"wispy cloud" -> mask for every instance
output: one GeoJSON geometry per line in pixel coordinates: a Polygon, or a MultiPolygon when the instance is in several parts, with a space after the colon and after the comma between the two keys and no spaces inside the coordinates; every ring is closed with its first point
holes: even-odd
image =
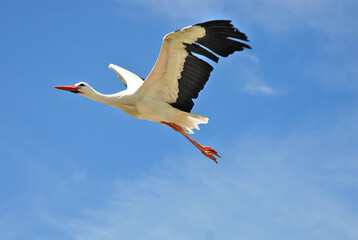
{"type": "Polygon", "coordinates": [[[232,11],[238,11],[240,16],[240,21],[250,29],[256,29],[263,30],[266,36],[270,38],[285,40],[290,39],[291,43],[285,42],[290,46],[281,46],[284,48],[294,47],[294,40],[306,42],[306,49],[312,51],[305,51],[305,56],[291,56],[299,61],[297,67],[306,72],[308,78],[324,87],[356,91],[358,85],[356,80],[358,77],[356,52],[358,52],[358,48],[355,42],[358,36],[358,23],[356,15],[356,9],[358,9],[358,2],[351,0],[340,2],[329,0],[324,0],[284,1],[274,0],[266,1],[262,0],[246,1],[240,0],[231,3],[232,7],[232,11]]]}
{"type": "Polygon", "coordinates": [[[236,76],[239,80],[235,82],[237,82],[239,91],[242,91],[252,95],[257,95],[268,96],[277,95],[279,91],[278,89],[275,89],[266,82],[261,72],[260,62],[258,57],[247,53],[242,53],[246,61],[240,61],[240,63],[235,62],[227,63],[226,71],[230,71],[232,76],[236,76]]]}
{"type": "Polygon", "coordinates": [[[358,128],[356,126],[357,114],[350,114],[348,119],[339,119],[338,123],[329,126],[310,129],[306,127],[293,132],[287,137],[270,136],[257,138],[257,133],[242,137],[218,166],[208,160],[196,159],[191,156],[172,157],[166,161],[166,165],[157,168],[140,179],[133,182],[118,180],[116,188],[105,206],[95,209],[84,210],[83,218],[67,219],[59,225],[75,239],[80,240],[100,239],[104,240],[121,239],[268,239],[358,239],[358,218],[354,211],[357,194],[352,190],[358,187],[358,166],[356,162],[357,150],[354,146],[348,143],[357,141],[358,128]],[[340,168],[334,167],[338,160],[340,168]],[[333,143],[336,148],[329,148],[333,143]]]}
{"type": "Polygon", "coordinates": [[[301,1],[297,0],[293,1],[287,1],[273,0],[269,1],[259,0],[254,1],[233,1],[232,4],[237,6],[240,11],[241,15],[246,19],[271,33],[275,32],[290,31],[296,31],[302,28],[310,27],[322,32],[335,35],[345,33],[347,32],[352,33],[358,24],[354,19],[355,14],[353,9],[357,9],[358,5],[356,1],[349,1],[339,2],[331,0],[305,0],[301,1]]]}
{"type": "Polygon", "coordinates": [[[241,90],[251,94],[266,95],[272,95],[274,94],[274,90],[259,78],[256,77],[256,76],[250,75],[252,76],[247,76],[246,80],[247,82],[246,86],[241,90]]]}

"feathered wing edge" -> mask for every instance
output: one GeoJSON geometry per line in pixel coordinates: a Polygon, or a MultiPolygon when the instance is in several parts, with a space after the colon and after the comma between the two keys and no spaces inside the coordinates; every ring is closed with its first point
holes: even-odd
{"type": "Polygon", "coordinates": [[[190,112],[194,105],[193,99],[197,98],[199,93],[204,87],[210,76],[210,74],[213,68],[210,64],[196,56],[193,53],[204,56],[217,63],[219,59],[215,54],[223,57],[227,57],[237,51],[241,51],[245,48],[251,48],[250,46],[240,41],[236,41],[235,39],[244,41],[248,41],[246,35],[233,26],[229,20],[216,20],[192,25],[195,26],[199,26],[205,28],[205,35],[191,44],[183,43],[188,54],[186,58],[181,76],[178,80],[179,86],[179,91],[177,101],[170,104],[176,108],[186,112],[190,112]]]}
{"type": "Polygon", "coordinates": [[[129,91],[136,91],[143,83],[143,79],[135,74],[129,71],[118,66],[113,64],[109,64],[108,68],[112,70],[117,74],[118,78],[122,81],[129,91]]]}

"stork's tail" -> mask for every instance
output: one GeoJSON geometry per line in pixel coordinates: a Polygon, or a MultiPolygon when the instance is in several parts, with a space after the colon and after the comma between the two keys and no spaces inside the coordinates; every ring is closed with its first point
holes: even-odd
{"type": "Polygon", "coordinates": [[[202,124],[207,124],[209,119],[206,117],[205,116],[188,113],[185,114],[187,115],[180,120],[182,120],[180,126],[184,129],[186,133],[192,134],[195,133],[191,130],[193,129],[196,128],[194,129],[200,130],[199,126],[197,125],[202,124]]]}

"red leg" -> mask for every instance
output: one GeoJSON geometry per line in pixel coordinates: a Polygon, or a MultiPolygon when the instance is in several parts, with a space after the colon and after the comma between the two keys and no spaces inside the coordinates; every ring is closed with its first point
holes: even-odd
{"type": "Polygon", "coordinates": [[[189,137],[181,127],[174,123],[162,122],[164,124],[172,128],[183,135],[195,146],[207,157],[211,159],[215,162],[218,163],[214,155],[218,156],[216,157],[220,157],[222,156],[218,155],[217,151],[212,148],[208,146],[203,146],[189,137]]]}

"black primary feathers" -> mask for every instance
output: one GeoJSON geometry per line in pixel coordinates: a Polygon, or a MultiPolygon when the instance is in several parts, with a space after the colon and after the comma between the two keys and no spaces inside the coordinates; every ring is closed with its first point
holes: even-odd
{"type": "Polygon", "coordinates": [[[205,56],[215,62],[218,62],[219,58],[214,54],[225,57],[237,51],[241,51],[245,48],[251,49],[251,46],[233,39],[248,41],[246,35],[233,26],[230,20],[215,20],[193,25],[196,26],[205,27],[205,36],[197,40],[196,43],[190,44],[184,43],[185,48],[188,53],[188,55],[185,60],[183,71],[181,73],[181,78],[178,79],[179,85],[179,91],[177,101],[171,104],[173,107],[186,112],[190,112],[194,105],[193,99],[197,98],[199,93],[203,88],[209,78],[210,73],[213,69],[213,67],[205,61],[192,54],[193,53],[205,56]]]}

